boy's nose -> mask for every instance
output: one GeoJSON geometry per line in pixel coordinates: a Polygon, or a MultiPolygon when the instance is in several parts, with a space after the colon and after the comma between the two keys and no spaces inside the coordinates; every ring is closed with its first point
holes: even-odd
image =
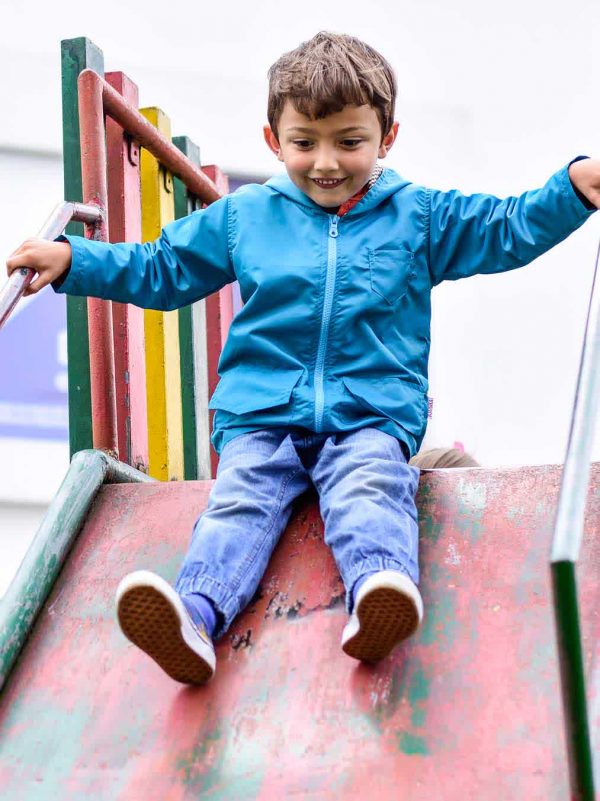
{"type": "Polygon", "coordinates": [[[314,165],[315,170],[322,172],[332,172],[338,169],[338,162],[335,151],[324,148],[320,148],[316,153],[314,165]]]}

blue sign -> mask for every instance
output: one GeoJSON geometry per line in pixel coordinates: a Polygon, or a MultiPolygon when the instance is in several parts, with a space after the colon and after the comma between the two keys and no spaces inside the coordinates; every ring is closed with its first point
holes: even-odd
{"type": "Polygon", "coordinates": [[[63,441],[68,440],[67,360],[66,309],[65,297],[56,295],[50,287],[38,294],[20,301],[0,333],[0,436],[63,441]]]}

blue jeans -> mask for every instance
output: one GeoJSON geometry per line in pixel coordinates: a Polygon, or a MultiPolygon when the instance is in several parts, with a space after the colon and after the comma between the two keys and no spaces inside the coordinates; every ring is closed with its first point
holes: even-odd
{"type": "Polygon", "coordinates": [[[221,617],[214,635],[222,635],[255,594],[273,551],[290,517],[294,500],[313,484],[319,495],[326,544],[331,548],[346,589],[347,610],[351,611],[353,586],[363,575],[385,569],[405,572],[416,584],[418,580],[418,527],[415,500],[420,470],[408,465],[399,440],[375,428],[365,428],[349,432],[316,434],[304,429],[273,428],[241,435],[228,442],[221,453],[217,476],[209,497],[207,508],[195,524],[191,544],[174,587],[180,595],[200,593],[212,601],[221,617]]]}

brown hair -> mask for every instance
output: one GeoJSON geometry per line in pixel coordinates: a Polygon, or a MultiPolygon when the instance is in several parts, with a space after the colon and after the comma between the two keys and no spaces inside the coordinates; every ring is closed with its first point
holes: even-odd
{"type": "Polygon", "coordinates": [[[478,467],[479,463],[470,455],[455,448],[436,448],[417,453],[408,463],[421,469],[449,468],[470,467],[478,467]]]}
{"type": "Polygon", "coordinates": [[[378,114],[382,128],[382,138],[388,133],[393,123],[396,93],[396,80],[391,66],[376,50],[355,37],[322,31],[290,52],[284,54],[269,69],[268,121],[274,133],[278,136],[277,126],[285,103],[288,98],[298,112],[316,120],[341,111],[347,105],[371,105],[378,114]]]}

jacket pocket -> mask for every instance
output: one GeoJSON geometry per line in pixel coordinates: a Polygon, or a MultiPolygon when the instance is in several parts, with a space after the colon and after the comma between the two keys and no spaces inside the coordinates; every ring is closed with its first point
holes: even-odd
{"type": "Polygon", "coordinates": [[[424,389],[395,377],[381,378],[370,380],[344,377],[342,380],[347,390],[365,407],[391,419],[412,434],[419,436],[425,428],[427,404],[427,397],[424,389]]]}
{"type": "Polygon", "coordinates": [[[410,282],[415,273],[415,265],[414,254],[407,250],[400,248],[395,249],[368,250],[371,289],[391,305],[395,304],[399,300],[406,294],[410,282]]]}
{"type": "Polygon", "coordinates": [[[266,372],[242,369],[235,369],[227,372],[222,376],[207,408],[223,410],[237,415],[241,415],[287,404],[290,400],[292,392],[303,373],[303,369],[284,372],[266,372]]]}

